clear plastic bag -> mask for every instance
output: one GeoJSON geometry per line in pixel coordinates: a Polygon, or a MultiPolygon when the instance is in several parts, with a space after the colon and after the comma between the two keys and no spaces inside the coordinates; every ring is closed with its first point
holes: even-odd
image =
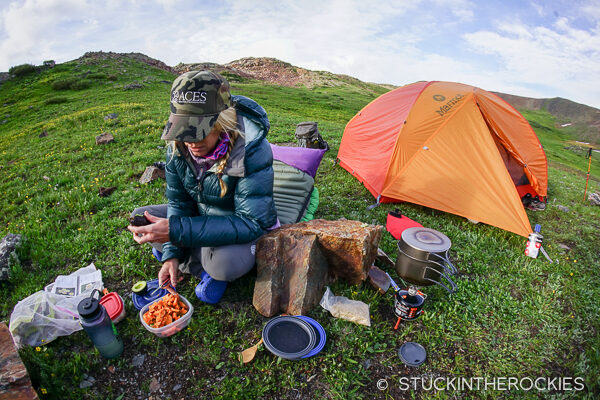
{"type": "Polygon", "coordinates": [[[79,302],[90,295],[91,291],[95,289],[103,290],[103,283],[99,272],[92,263],[88,266],[80,269],[69,275],[73,279],[86,276],[100,277],[100,281],[87,282],[84,290],[76,296],[69,296],[51,292],[52,285],[47,286],[46,290],[39,291],[17,303],[10,317],[9,329],[13,337],[16,346],[21,347],[25,345],[38,346],[46,344],[59,336],[65,336],[82,329],[79,320],[77,309],[79,302]]]}
{"type": "Polygon", "coordinates": [[[351,300],[342,296],[335,296],[328,286],[321,300],[320,304],[323,308],[330,312],[334,317],[343,319],[363,325],[367,326],[371,325],[370,320],[369,305],[361,301],[351,300]]]}

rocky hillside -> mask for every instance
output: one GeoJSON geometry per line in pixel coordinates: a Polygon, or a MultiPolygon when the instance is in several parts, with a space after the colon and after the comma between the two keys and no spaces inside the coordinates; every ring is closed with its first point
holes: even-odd
{"type": "Polygon", "coordinates": [[[234,81],[240,79],[244,80],[253,79],[283,86],[302,86],[310,88],[320,86],[337,87],[335,86],[350,85],[360,87],[370,90],[383,88],[391,89],[396,86],[363,82],[347,75],[330,73],[326,71],[314,71],[294,66],[289,63],[273,58],[259,58],[247,57],[223,65],[212,63],[200,63],[186,64],[180,63],[173,68],[179,73],[200,69],[209,69],[224,75],[234,81]]]}

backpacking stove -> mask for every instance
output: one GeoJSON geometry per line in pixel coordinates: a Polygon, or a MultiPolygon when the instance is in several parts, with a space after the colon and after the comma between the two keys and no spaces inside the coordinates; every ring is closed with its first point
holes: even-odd
{"type": "Polygon", "coordinates": [[[412,285],[405,289],[401,289],[390,276],[390,282],[395,291],[394,298],[394,313],[398,318],[394,329],[397,329],[401,320],[411,321],[416,319],[421,316],[427,296],[421,291],[412,285]]]}

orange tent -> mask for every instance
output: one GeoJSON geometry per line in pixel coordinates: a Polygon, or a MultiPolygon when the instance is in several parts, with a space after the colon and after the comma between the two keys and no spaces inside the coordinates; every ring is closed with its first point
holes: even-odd
{"type": "Polygon", "coordinates": [[[527,121],[513,108],[497,96],[482,89],[459,83],[433,81],[416,83],[395,89],[375,99],[350,120],[345,129],[337,156],[341,165],[353,175],[381,202],[411,202],[483,222],[526,237],[532,230],[516,187],[528,183],[533,195],[544,199],[547,194],[547,160],[541,144],[527,121]]]}

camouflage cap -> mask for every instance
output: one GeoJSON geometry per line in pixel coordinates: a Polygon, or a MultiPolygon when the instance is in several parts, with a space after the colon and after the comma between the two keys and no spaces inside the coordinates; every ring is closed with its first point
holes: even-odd
{"type": "Polygon", "coordinates": [[[203,140],[210,132],[218,117],[219,113],[232,105],[229,84],[226,79],[216,73],[209,71],[191,71],[181,75],[175,79],[171,91],[171,113],[160,139],[167,140],[173,140],[189,142],[198,142],[203,140]]]}

